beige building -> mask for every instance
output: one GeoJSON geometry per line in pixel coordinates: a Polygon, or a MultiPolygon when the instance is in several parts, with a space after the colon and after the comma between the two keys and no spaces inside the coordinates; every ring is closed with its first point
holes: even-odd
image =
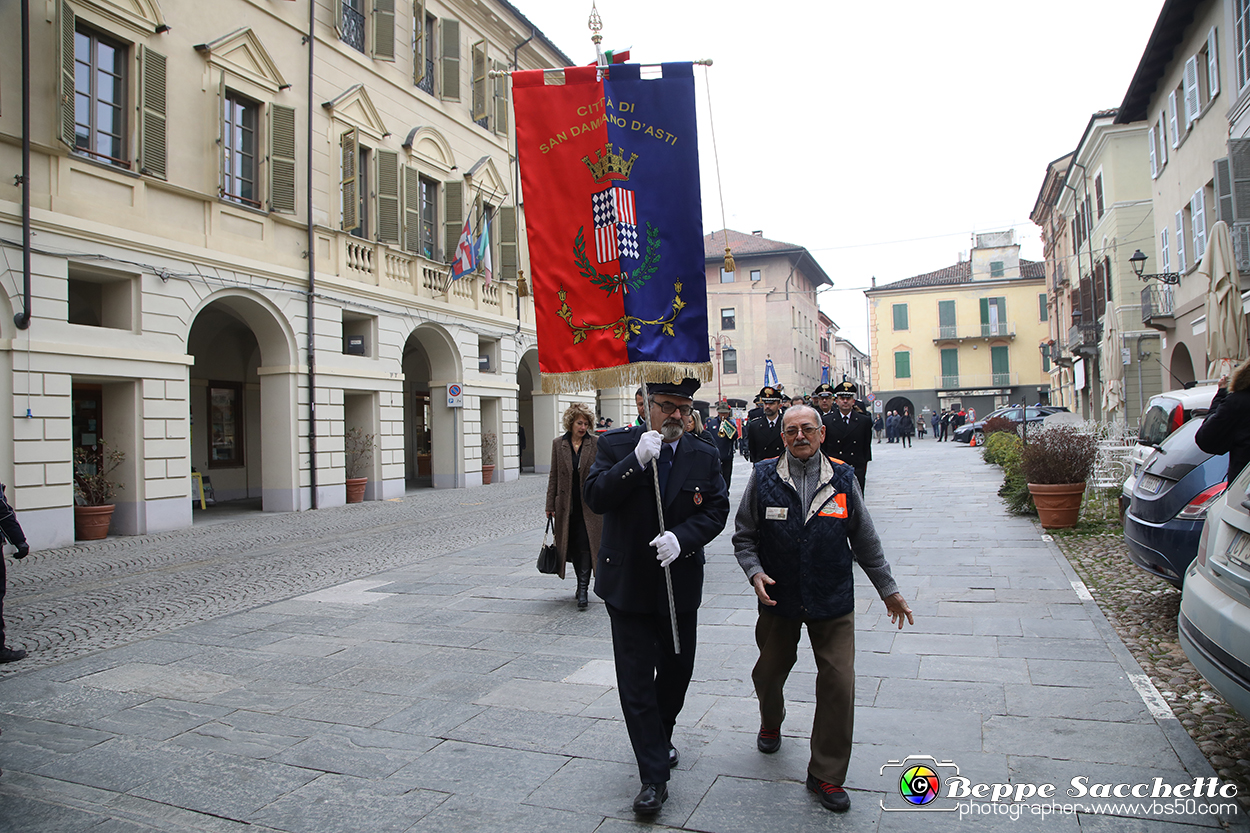
{"type": "Polygon", "coordinates": [[[1042,344],[1048,340],[1047,302],[1043,264],[1020,259],[1013,231],[976,235],[969,257],[943,269],[882,285],[865,291],[868,298],[872,388],[885,411],[909,408],[913,414],[959,405],[974,408],[979,416],[1008,403],[1048,401],[1050,376],[1043,369],[1042,344]]]}
{"type": "Polygon", "coordinates": [[[834,284],[805,247],[764,238],[762,232],[744,233],[726,229],[704,236],[707,285],[709,328],[715,362],[715,379],[700,392],[702,398],[710,402],[721,396],[737,407],[748,406],[764,385],[765,360],[771,358],[786,395],[805,395],[821,382],[822,359],[817,291],[834,284]],[[726,245],[732,250],[736,269],[730,274],[723,270],[726,245]]]}
{"type": "Polygon", "coordinates": [[[1050,333],[1044,361],[1051,375],[1051,402],[1091,418],[1104,418],[1103,403],[1109,377],[1119,374],[1122,406],[1115,413],[1119,422],[1136,427],[1149,397],[1160,392],[1160,341],[1157,331],[1143,325],[1141,284],[1128,260],[1139,246],[1147,245],[1153,224],[1148,158],[1148,130],[1145,123],[1115,124],[1116,110],[1094,113],[1074,152],[1050,164],[1031,216],[1042,230],[1048,280],[1050,333]],[[1110,310],[1115,313],[1120,340],[1111,353],[1106,352],[1105,333],[1110,310]]]}
{"type": "Polygon", "coordinates": [[[1154,232],[1152,240],[1140,246],[1148,258],[1143,272],[1168,276],[1150,281],[1142,292],[1141,306],[1144,324],[1161,332],[1162,386],[1169,390],[1207,377],[1205,302],[1207,281],[1195,272],[1206,249],[1208,229],[1221,218],[1233,229],[1244,291],[1250,271],[1250,197],[1240,185],[1250,178],[1250,156],[1241,140],[1250,130],[1248,85],[1250,74],[1245,62],[1250,11],[1242,0],[1174,1],[1165,3],[1116,117],[1116,124],[1145,124],[1148,134],[1148,152],[1144,167],[1150,177],[1154,232]],[[1230,123],[1235,124],[1237,141],[1230,140],[1230,123]]]}
{"type": "Polygon", "coordinates": [[[418,484],[449,488],[476,483],[493,443],[497,478],[516,478],[524,465],[544,470],[563,402],[540,391],[532,306],[516,282],[527,262],[509,153],[511,130],[507,83],[487,77],[490,68],[563,66],[572,63],[508,2],[337,0],[173,2],[155,0],[53,0],[32,5],[30,123],[22,123],[19,3],[0,9],[11,47],[0,54],[0,154],[10,171],[22,171],[22,140],[29,139],[29,237],[23,238],[23,189],[11,188],[0,201],[7,274],[0,318],[0,399],[12,402],[12,419],[0,421],[0,472],[35,547],[73,541],[74,452],[105,441],[125,453],[113,533],[148,533],[191,525],[199,475],[211,482],[218,500],[250,499],[267,511],[289,511],[344,503],[345,433],[355,427],[376,438],[367,499],[391,498],[418,484]],[[494,281],[476,275],[448,284],[448,266],[466,217],[490,219],[494,281]]]}

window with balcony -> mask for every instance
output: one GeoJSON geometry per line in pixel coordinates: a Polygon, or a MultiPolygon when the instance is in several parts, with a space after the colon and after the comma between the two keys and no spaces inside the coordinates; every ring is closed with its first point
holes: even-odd
{"type": "Polygon", "coordinates": [[[1008,346],[991,346],[991,356],[992,386],[1007,386],[1011,384],[1010,374],[1009,351],[1008,346]]]}
{"type": "Polygon", "coordinates": [[[955,388],[959,386],[959,371],[958,348],[943,348],[941,352],[941,370],[942,374],[941,383],[941,388],[955,388]]]}
{"type": "Polygon", "coordinates": [[[435,232],[438,223],[437,212],[437,183],[432,180],[418,174],[414,176],[414,172],[410,168],[407,173],[410,180],[415,180],[417,184],[417,214],[409,229],[410,236],[415,231],[415,239],[410,238],[407,248],[429,259],[436,259],[435,232]]]}
{"type": "Polygon", "coordinates": [[[939,322],[939,338],[946,339],[952,339],[957,337],[956,314],[956,305],[954,300],[941,300],[938,302],[939,322]]]}
{"type": "Polygon", "coordinates": [[[425,13],[424,0],[415,0],[413,22],[414,23],[413,52],[414,84],[420,89],[431,95],[435,94],[434,78],[436,63],[434,32],[436,27],[436,18],[425,13]]]}
{"type": "Polygon", "coordinates": [[[733,308],[721,308],[721,330],[734,330],[736,325],[736,310],[733,308]]]}
{"type": "Polygon", "coordinates": [[[1007,320],[1005,302],[1005,297],[980,298],[980,313],[981,333],[982,337],[999,336],[1008,334],[1007,320]]]}
{"type": "Polygon", "coordinates": [[[364,0],[339,0],[340,10],[339,27],[341,40],[353,48],[362,53],[366,52],[365,37],[365,27],[364,0]]]}

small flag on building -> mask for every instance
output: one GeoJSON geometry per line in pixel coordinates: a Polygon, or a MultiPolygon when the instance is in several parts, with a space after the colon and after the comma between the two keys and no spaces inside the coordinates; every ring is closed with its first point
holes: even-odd
{"type": "Polygon", "coordinates": [[[474,269],[474,252],[471,239],[470,222],[466,219],[463,230],[458,242],[454,259],[452,265],[452,280],[457,280],[465,275],[470,274],[474,269]]]}
{"type": "Polygon", "coordinates": [[[489,231],[490,227],[489,219],[484,224],[482,232],[478,238],[474,247],[474,258],[476,267],[483,275],[486,285],[490,285],[492,280],[492,263],[489,231]]]}

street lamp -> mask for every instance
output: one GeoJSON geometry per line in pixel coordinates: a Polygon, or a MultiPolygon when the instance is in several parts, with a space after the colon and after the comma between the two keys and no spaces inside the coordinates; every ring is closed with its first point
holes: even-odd
{"type": "Polygon", "coordinates": [[[1147,256],[1138,248],[1129,259],[1131,265],[1136,276],[1144,281],[1152,279],[1158,279],[1161,283],[1174,285],[1179,284],[1181,277],[1180,273],[1169,272],[1154,274],[1143,274],[1147,256]]]}

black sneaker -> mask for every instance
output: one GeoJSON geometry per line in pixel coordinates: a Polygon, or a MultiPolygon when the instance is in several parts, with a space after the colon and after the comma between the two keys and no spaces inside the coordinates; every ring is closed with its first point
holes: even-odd
{"type": "Polygon", "coordinates": [[[23,659],[27,656],[27,652],[22,649],[13,649],[5,647],[0,647],[0,663],[14,662],[23,659]]]}
{"type": "Polygon", "coordinates": [[[779,729],[772,730],[761,728],[758,733],[757,738],[757,748],[762,752],[766,754],[771,754],[776,752],[780,748],[781,742],[781,737],[779,729]]]}
{"type": "Polygon", "coordinates": [[[806,785],[809,790],[816,794],[821,804],[828,809],[835,812],[844,812],[850,809],[850,800],[843,787],[825,782],[808,773],[806,785]]]}

